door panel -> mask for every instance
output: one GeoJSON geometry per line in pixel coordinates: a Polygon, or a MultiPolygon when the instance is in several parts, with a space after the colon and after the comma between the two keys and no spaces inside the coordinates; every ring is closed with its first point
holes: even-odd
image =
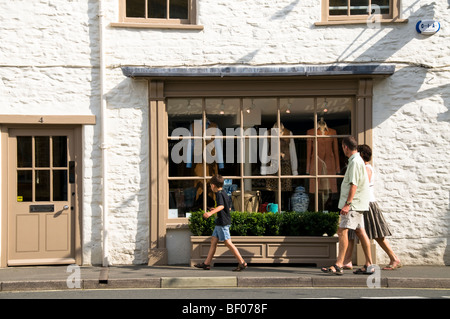
{"type": "Polygon", "coordinates": [[[39,251],[39,215],[16,215],[16,251],[20,253],[35,252],[39,251]]]}
{"type": "Polygon", "coordinates": [[[74,162],[74,131],[70,129],[11,129],[8,143],[10,156],[8,163],[9,185],[8,208],[8,265],[66,264],[75,262],[76,253],[75,248],[75,180],[73,176],[69,177],[69,173],[73,173],[74,162]]]}
{"type": "Polygon", "coordinates": [[[46,215],[46,229],[50,229],[54,230],[50,232],[46,232],[46,251],[65,251],[69,249],[69,236],[70,232],[69,228],[70,224],[69,221],[69,217],[66,213],[56,218],[50,215],[46,215]]]}

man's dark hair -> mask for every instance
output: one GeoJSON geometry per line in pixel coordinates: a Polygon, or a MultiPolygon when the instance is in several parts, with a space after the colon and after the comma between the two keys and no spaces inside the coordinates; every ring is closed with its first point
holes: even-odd
{"type": "Polygon", "coordinates": [[[219,176],[218,174],[211,177],[210,183],[214,185],[219,188],[223,187],[224,182],[224,178],[220,175],[219,176]]]}
{"type": "Polygon", "coordinates": [[[347,146],[351,151],[353,151],[357,150],[357,146],[358,146],[357,142],[354,137],[350,136],[343,138],[342,144],[347,146]]]}
{"type": "Polygon", "coordinates": [[[362,144],[364,145],[358,145],[357,150],[360,154],[360,155],[366,163],[370,161],[372,156],[372,152],[371,147],[366,144],[362,144]]]}

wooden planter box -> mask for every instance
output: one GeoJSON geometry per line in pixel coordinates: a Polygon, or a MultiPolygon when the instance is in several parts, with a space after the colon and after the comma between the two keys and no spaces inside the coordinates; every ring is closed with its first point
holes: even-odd
{"type": "MultiPolygon", "coordinates": [[[[230,239],[238,249],[247,263],[294,263],[315,264],[319,267],[324,267],[332,265],[336,262],[338,237],[323,237],[319,236],[315,237],[303,236],[234,236],[230,239]]],[[[211,236],[191,236],[191,257],[190,262],[191,266],[197,263],[203,262],[207,256],[210,245],[211,236]]],[[[214,257],[211,263],[236,263],[237,261],[228,249],[223,243],[219,243],[214,257]]]]}

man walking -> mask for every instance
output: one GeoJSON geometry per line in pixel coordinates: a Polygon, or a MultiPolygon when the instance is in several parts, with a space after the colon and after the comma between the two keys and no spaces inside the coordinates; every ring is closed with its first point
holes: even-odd
{"type": "Polygon", "coordinates": [[[365,265],[360,269],[356,270],[354,273],[361,274],[368,274],[372,273],[372,263],[369,239],[364,229],[363,212],[369,209],[369,182],[364,162],[357,151],[357,141],[352,137],[347,137],[343,139],[342,146],[344,154],[349,158],[346,172],[341,187],[340,197],[338,206],[340,210],[340,224],[337,232],[339,239],[339,247],[337,260],[335,264],[327,268],[322,268],[323,272],[339,275],[343,275],[343,266],[345,255],[348,245],[348,229],[353,229],[361,242],[366,259],[365,265]]]}

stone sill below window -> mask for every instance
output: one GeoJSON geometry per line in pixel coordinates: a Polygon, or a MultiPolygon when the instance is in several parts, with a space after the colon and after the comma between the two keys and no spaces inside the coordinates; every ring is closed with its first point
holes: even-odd
{"type": "Polygon", "coordinates": [[[201,25],[178,24],[159,24],[141,23],[119,22],[115,23],[110,23],[111,28],[112,27],[130,28],[155,29],[170,29],[191,30],[203,30],[204,27],[201,25]]]}
{"type": "Polygon", "coordinates": [[[185,229],[189,229],[189,223],[188,218],[181,218],[177,219],[172,219],[168,221],[166,225],[166,229],[174,230],[185,229]]]}
{"type": "MultiPolygon", "coordinates": [[[[366,20],[336,20],[332,21],[326,21],[313,23],[317,26],[322,26],[341,25],[349,25],[362,24],[366,24],[369,22],[366,20]]],[[[378,22],[382,24],[397,23],[407,23],[409,19],[382,19],[378,21],[376,21],[377,22],[378,22]]],[[[374,20],[373,23],[375,23],[375,22],[374,20]]]]}

